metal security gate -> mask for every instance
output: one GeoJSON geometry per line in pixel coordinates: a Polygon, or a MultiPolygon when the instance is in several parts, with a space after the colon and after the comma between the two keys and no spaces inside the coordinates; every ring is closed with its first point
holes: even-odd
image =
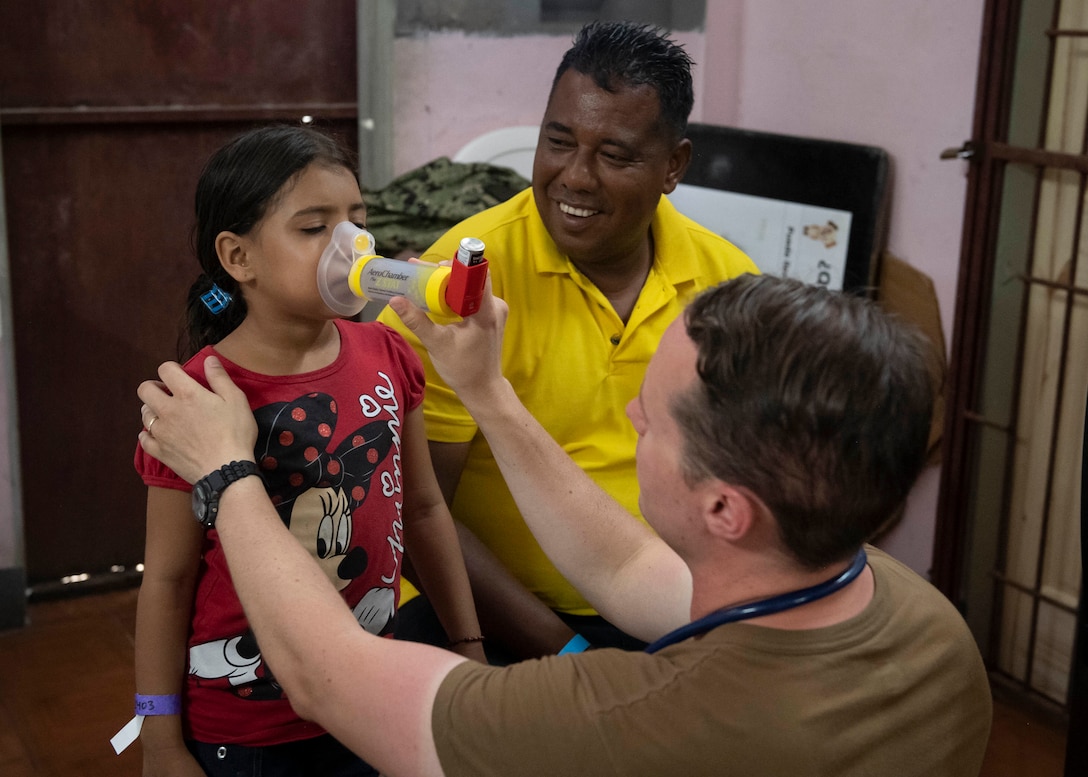
{"type": "Polygon", "coordinates": [[[969,195],[951,367],[947,458],[941,489],[934,580],[963,610],[993,673],[1032,697],[1066,709],[1080,589],[1080,479],[1086,393],[1088,389],[1088,233],[1085,214],[1088,191],[1088,0],[995,0],[988,7],[974,139],[960,151],[970,162],[969,195]]]}

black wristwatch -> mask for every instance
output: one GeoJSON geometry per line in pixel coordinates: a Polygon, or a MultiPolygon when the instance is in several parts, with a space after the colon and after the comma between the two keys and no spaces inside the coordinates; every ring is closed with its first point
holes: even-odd
{"type": "Polygon", "coordinates": [[[239,480],[252,475],[260,475],[258,467],[253,461],[233,461],[212,472],[194,484],[192,491],[192,507],[197,521],[207,528],[213,527],[217,516],[221,494],[229,485],[239,480]]]}

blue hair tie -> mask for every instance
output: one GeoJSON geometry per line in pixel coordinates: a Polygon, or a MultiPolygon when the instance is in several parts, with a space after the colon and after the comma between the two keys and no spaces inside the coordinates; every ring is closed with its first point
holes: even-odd
{"type": "Polygon", "coordinates": [[[200,299],[212,314],[218,315],[229,306],[232,300],[232,295],[222,289],[217,284],[213,284],[212,288],[207,292],[201,295],[200,299]]]}

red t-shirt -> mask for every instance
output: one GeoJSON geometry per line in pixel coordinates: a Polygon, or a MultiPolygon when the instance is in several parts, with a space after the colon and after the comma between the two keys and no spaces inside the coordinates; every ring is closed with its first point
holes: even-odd
{"type": "MultiPolygon", "coordinates": [[[[320,370],[300,375],[268,376],[250,372],[218,356],[233,380],[246,393],[258,423],[258,438],[254,454],[269,494],[283,521],[329,576],[363,627],[375,634],[390,634],[398,601],[403,545],[401,470],[401,428],[407,413],[421,403],[425,377],[420,359],[399,334],[382,324],[337,321],[342,346],[335,362],[320,370]]],[[[216,530],[206,532],[197,584],[189,641],[188,677],[182,703],[185,735],[203,742],[260,746],[308,738],[324,732],[318,725],[299,719],[264,661],[232,584],[216,530]]],[[[146,485],[190,491],[191,486],[136,445],[135,466],[146,485]]],[[[203,362],[215,349],[207,346],[184,366],[187,372],[204,384],[203,362]]]]}

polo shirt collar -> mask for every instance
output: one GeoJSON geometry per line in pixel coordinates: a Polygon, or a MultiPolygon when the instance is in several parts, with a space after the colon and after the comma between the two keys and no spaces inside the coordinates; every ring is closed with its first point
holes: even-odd
{"type": "MultiPolygon", "coordinates": [[[[650,224],[655,243],[655,267],[658,273],[674,286],[694,280],[696,276],[695,263],[684,260],[693,249],[683,224],[678,222],[683,218],[672,203],[663,194],[650,224]]],[[[575,269],[566,256],[557,250],[536,255],[531,258],[534,271],[540,274],[562,274],[573,275],[575,269]]],[[[541,232],[548,243],[554,244],[544,225],[539,213],[534,204],[531,210],[533,228],[541,232]]]]}

